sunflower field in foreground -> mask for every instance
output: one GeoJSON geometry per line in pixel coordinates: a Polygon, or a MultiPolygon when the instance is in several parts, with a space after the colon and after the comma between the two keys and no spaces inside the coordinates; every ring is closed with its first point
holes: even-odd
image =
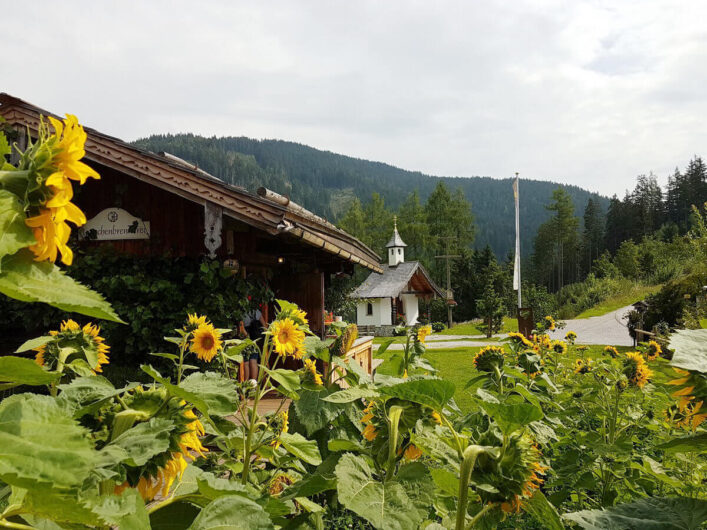
{"type": "MultiPolygon", "coordinates": [[[[0,389],[17,391],[0,402],[0,526],[8,528],[249,528],[322,528],[333,513],[346,512],[364,525],[382,529],[445,528],[700,528],[707,519],[705,448],[707,444],[707,338],[704,330],[676,332],[666,344],[650,343],[628,352],[610,348],[590,359],[576,334],[552,342],[545,331],[562,325],[549,316],[540,321],[531,337],[511,333],[507,341],[469,354],[469,410],[462,411],[454,401],[455,384],[438,376],[424,354],[429,328],[418,326],[402,330],[402,351],[388,351],[389,341],[377,350],[383,361],[374,379],[346,356],[357,334],[355,325],[333,323],[334,338],[321,340],[310,332],[307,315],[294,304],[279,299],[275,319],[257,342],[232,338],[231,330],[215,327],[208,315],[186,315],[182,326],[166,339],[166,352],[154,353],[171,367],[161,373],[149,364],[140,367],[150,382],[116,387],[99,374],[118,353],[102,338],[99,319],[120,320],[106,301],[74,281],[54,264],[57,259],[70,266],[69,232],[85,220],[72,202],[73,184],[100,177],[81,162],[85,133],[74,117],[41,125],[38,139],[23,153],[16,168],[5,162],[0,171],[0,224],[6,237],[0,238],[0,293],[27,302],[42,301],[84,317],[64,321],[0,359],[0,389]],[[261,365],[256,383],[238,381],[238,366],[256,352],[261,365]],[[275,408],[264,414],[258,404],[274,396],[275,408]]],[[[0,154],[10,151],[2,136],[0,154]]]]}

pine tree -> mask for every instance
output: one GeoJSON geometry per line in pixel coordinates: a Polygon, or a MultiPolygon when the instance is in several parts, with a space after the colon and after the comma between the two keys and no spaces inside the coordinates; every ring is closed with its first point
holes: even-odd
{"type": "Polygon", "coordinates": [[[385,246],[391,236],[393,223],[392,220],[393,214],[386,209],[383,197],[379,194],[374,192],[371,196],[371,200],[364,208],[364,215],[366,223],[367,233],[371,241],[370,245],[372,249],[382,256],[386,256],[387,254],[385,246]]]}
{"type": "Polygon", "coordinates": [[[500,331],[503,323],[503,317],[505,313],[505,306],[504,301],[495,288],[495,275],[493,271],[487,271],[482,299],[477,300],[477,307],[479,315],[483,322],[482,328],[485,331],[487,338],[500,331]]]}
{"type": "Polygon", "coordinates": [[[425,209],[420,201],[419,194],[416,190],[409,194],[405,201],[400,207],[398,211],[398,229],[404,241],[408,246],[406,250],[406,259],[416,259],[424,262],[429,263],[432,257],[428,248],[430,236],[430,232],[425,213],[425,209]]]}
{"type": "Polygon", "coordinates": [[[364,244],[371,245],[372,241],[369,235],[367,225],[365,213],[359,198],[354,198],[349,208],[339,222],[338,226],[363,242],[364,244]]]}
{"type": "Polygon", "coordinates": [[[583,258],[583,272],[588,273],[591,268],[592,263],[603,252],[604,246],[604,226],[605,222],[603,213],[598,203],[590,198],[585,209],[583,219],[584,224],[582,238],[583,258]]]}
{"type": "MultiPolygon", "coordinates": [[[[475,232],[470,203],[465,198],[461,190],[457,190],[454,194],[450,193],[444,183],[440,181],[426,202],[424,210],[427,224],[429,228],[430,249],[437,254],[441,254],[447,251],[457,252],[461,249],[470,247],[473,241],[475,232]]],[[[445,265],[443,260],[437,260],[432,267],[432,275],[437,281],[442,281],[445,276],[445,265]]]]}
{"type": "MultiPolygon", "coordinates": [[[[536,237],[536,244],[534,262],[539,269],[547,271],[547,259],[553,259],[556,278],[555,288],[559,290],[567,283],[577,279],[577,260],[578,238],[577,230],[579,225],[579,220],[574,214],[574,205],[570,196],[561,188],[557,188],[552,195],[552,202],[545,208],[554,213],[552,218],[541,226],[536,237]],[[549,249],[552,248],[552,255],[548,256],[549,249]]],[[[545,281],[552,286],[552,279],[546,277],[545,281]]]]}

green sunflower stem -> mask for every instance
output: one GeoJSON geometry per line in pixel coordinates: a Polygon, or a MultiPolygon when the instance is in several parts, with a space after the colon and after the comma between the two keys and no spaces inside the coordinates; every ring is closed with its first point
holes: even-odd
{"type": "Polygon", "coordinates": [[[490,503],[486,505],[476,514],[474,516],[467,527],[467,529],[472,529],[481,518],[490,510],[495,506],[490,503]]]}
{"type": "MultiPolygon", "coordinates": [[[[246,439],[244,441],[244,452],[243,471],[241,479],[242,484],[246,485],[248,480],[251,462],[253,434],[257,423],[257,407],[261,397],[264,392],[260,389],[260,385],[263,379],[264,370],[259,370],[258,379],[258,385],[256,389],[253,406],[252,406],[246,439]]],[[[266,335],[265,341],[262,352],[263,366],[267,366],[270,355],[270,336],[266,335]]]]}
{"type": "Polygon", "coordinates": [[[183,365],[184,355],[187,347],[188,341],[188,335],[185,335],[180,346],[180,355],[177,374],[177,385],[179,385],[181,381],[183,373],[183,365]]]}
{"type": "Polygon", "coordinates": [[[460,472],[459,496],[457,511],[455,530],[464,530],[465,526],[467,510],[469,490],[469,484],[472,472],[476,462],[478,455],[484,452],[484,447],[476,445],[472,445],[464,449],[460,472]]]}
{"type": "Polygon", "coordinates": [[[399,427],[399,423],[403,410],[401,406],[392,406],[389,412],[390,435],[388,442],[388,457],[385,481],[388,481],[393,475],[395,468],[397,453],[399,427]]]}
{"type": "Polygon", "coordinates": [[[35,528],[34,527],[27,525],[12,522],[5,519],[0,519],[0,526],[7,528],[18,529],[24,530],[25,529],[33,530],[35,528]]]}
{"type": "Polygon", "coordinates": [[[503,376],[499,368],[499,367],[494,365],[494,370],[497,378],[499,391],[499,394],[503,395],[503,376]]]}

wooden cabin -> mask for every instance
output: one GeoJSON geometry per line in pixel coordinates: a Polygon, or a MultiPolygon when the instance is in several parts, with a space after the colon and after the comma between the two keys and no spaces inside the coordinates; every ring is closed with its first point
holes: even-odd
{"type": "MultiPolygon", "coordinates": [[[[101,180],[89,179],[77,192],[74,202],[85,212],[88,222],[79,232],[79,246],[111,245],[121,252],[134,255],[207,256],[242,274],[258,273],[267,281],[277,297],[295,302],[308,313],[311,330],[324,334],[324,289],[332,274],[352,274],[355,264],[376,272],[382,272],[377,254],[354,237],[277,193],[261,188],[257,194],[227,183],[172,155],[141,150],[119,139],[86,127],[87,134],[85,162],[97,170],[101,180]]],[[[21,150],[26,144],[27,134],[35,134],[42,116],[57,116],[48,111],[4,93],[0,97],[0,116],[17,132],[16,141],[21,150]]]]}

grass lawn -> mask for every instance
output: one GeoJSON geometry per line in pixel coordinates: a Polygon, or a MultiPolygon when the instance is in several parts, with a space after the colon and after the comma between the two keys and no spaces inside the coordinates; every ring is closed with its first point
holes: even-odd
{"type": "MultiPolygon", "coordinates": [[[[438,376],[452,382],[456,388],[454,399],[462,411],[471,411],[474,405],[472,396],[479,384],[474,387],[465,390],[466,383],[478,374],[473,364],[473,358],[480,348],[475,347],[438,350],[428,350],[424,356],[438,371],[438,376]]],[[[662,383],[674,378],[673,372],[666,361],[657,361],[649,365],[654,372],[653,382],[662,383]]],[[[593,345],[583,355],[593,359],[603,356],[603,345],[593,345]]],[[[566,364],[572,366],[579,353],[572,349],[566,356],[566,364]]],[[[619,352],[632,351],[630,347],[618,347],[619,352]]]]}
{"type": "MultiPolygon", "coordinates": [[[[484,335],[484,333],[478,329],[479,322],[470,321],[456,324],[451,328],[446,329],[436,334],[437,335],[484,335]]],[[[517,319],[504,317],[503,325],[501,333],[516,332],[518,331],[517,319]]]]}
{"type": "Polygon", "coordinates": [[[580,319],[603,315],[634,303],[644,299],[648,296],[660,290],[663,285],[657,285],[653,286],[636,286],[628,292],[624,292],[615,296],[609,298],[597,305],[579,314],[575,318],[580,319]]]}

